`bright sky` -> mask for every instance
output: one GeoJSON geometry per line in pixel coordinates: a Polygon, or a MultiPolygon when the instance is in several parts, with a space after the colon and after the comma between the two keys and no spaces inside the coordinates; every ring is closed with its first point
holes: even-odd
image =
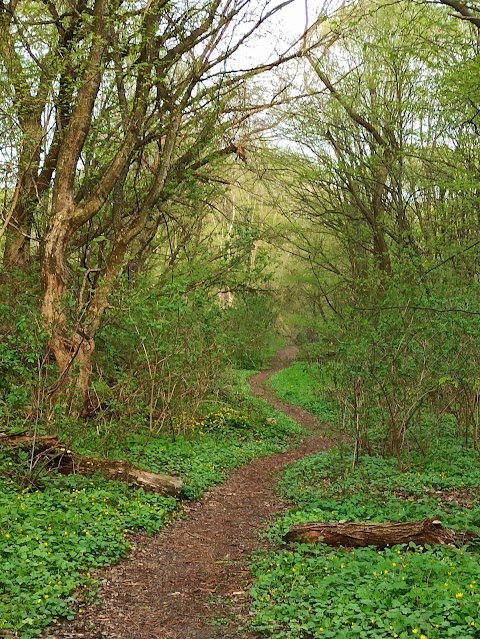
{"type": "Polygon", "coordinates": [[[243,49],[241,58],[256,63],[266,62],[269,57],[275,57],[280,53],[284,53],[291,44],[302,35],[308,22],[309,26],[313,23],[321,12],[325,12],[326,5],[331,4],[328,0],[293,0],[291,4],[279,11],[257,35],[251,40],[247,50],[243,49]]]}

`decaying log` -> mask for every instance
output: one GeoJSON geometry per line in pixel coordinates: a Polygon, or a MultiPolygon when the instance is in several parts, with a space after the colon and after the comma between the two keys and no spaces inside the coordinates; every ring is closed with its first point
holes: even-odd
{"type": "Polygon", "coordinates": [[[331,546],[343,546],[355,548],[359,547],[374,546],[382,549],[390,546],[412,542],[418,545],[442,545],[449,544],[460,545],[474,538],[472,534],[445,528],[438,519],[430,518],[422,521],[406,522],[369,523],[361,522],[318,522],[293,525],[283,538],[284,542],[321,543],[331,546]]]}
{"type": "Polygon", "coordinates": [[[57,438],[48,436],[34,437],[24,435],[4,436],[0,435],[0,446],[22,449],[32,451],[36,457],[42,459],[50,468],[55,468],[63,474],[77,473],[91,475],[97,472],[112,480],[123,481],[127,483],[134,483],[147,490],[167,496],[177,496],[181,493],[183,486],[183,481],[179,478],[163,474],[154,473],[135,467],[129,461],[89,457],[76,454],[66,448],[57,438]]]}
{"type": "Polygon", "coordinates": [[[0,446],[4,446],[12,448],[32,449],[33,446],[36,454],[41,453],[47,450],[58,448],[60,444],[59,440],[55,437],[49,436],[41,436],[35,437],[22,434],[18,435],[8,435],[0,434],[0,446]]]}
{"type": "Polygon", "coordinates": [[[183,484],[182,480],[176,477],[152,472],[137,468],[127,461],[88,457],[77,455],[70,452],[69,454],[63,453],[57,457],[57,469],[64,474],[79,473],[89,475],[98,472],[110,479],[136,484],[147,490],[168,496],[178,496],[182,490],[183,484]]]}

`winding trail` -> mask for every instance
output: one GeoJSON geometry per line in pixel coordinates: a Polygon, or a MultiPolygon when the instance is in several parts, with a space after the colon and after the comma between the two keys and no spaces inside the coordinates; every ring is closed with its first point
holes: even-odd
{"type": "Polygon", "coordinates": [[[320,434],[320,424],[314,416],[298,407],[280,402],[266,386],[269,377],[295,360],[297,349],[290,347],[277,353],[268,371],[263,371],[250,379],[253,394],[264,398],[276,408],[286,413],[312,431],[298,448],[254,461],[234,471],[226,482],[207,492],[202,499],[187,508],[186,516],[152,538],[137,536],[135,548],[125,561],[102,571],[101,605],[88,607],[75,621],[50,630],[49,638],[130,639],[248,639],[254,636],[241,628],[248,614],[248,557],[259,545],[258,535],[272,517],[287,507],[273,491],[279,471],[290,462],[331,446],[332,442],[320,434]],[[225,626],[212,625],[211,620],[224,618],[229,621],[225,626]]]}

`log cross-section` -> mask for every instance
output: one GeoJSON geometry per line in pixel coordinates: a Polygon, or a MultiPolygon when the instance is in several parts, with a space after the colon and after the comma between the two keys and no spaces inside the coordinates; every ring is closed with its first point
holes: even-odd
{"type": "Polygon", "coordinates": [[[283,538],[284,542],[321,543],[331,546],[342,546],[354,548],[372,546],[379,548],[384,548],[412,542],[418,545],[440,545],[451,544],[458,545],[472,539],[473,535],[445,528],[437,518],[430,518],[422,521],[374,523],[366,522],[316,522],[293,525],[283,538]]]}

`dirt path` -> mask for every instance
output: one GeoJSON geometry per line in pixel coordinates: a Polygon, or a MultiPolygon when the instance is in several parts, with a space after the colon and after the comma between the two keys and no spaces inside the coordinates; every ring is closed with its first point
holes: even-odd
{"type": "MultiPolygon", "coordinates": [[[[232,473],[228,481],[205,494],[204,498],[189,507],[186,518],[176,522],[153,538],[139,537],[137,547],[125,561],[104,571],[101,592],[102,605],[88,608],[73,622],[51,632],[48,637],[65,638],[70,637],[96,639],[211,639],[220,637],[227,639],[247,639],[250,635],[241,628],[241,618],[246,619],[248,598],[248,557],[259,546],[258,535],[270,519],[285,507],[274,491],[277,474],[287,464],[306,455],[329,448],[331,441],[318,434],[312,434],[295,450],[256,460],[232,473]],[[211,625],[211,619],[230,618],[230,624],[225,626],[211,625]]],[[[266,379],[295,359],[297,350],[291,347],[279,352],[273,360],[271,369],[255,375],[251,380],[253,394],[264,398],[311,430],[319,426],[315,417],[299,408],[285,404],[276,399],[265,386],[266,379]]]]}
{"type": "Polygon", "coordinates": [[[298,353],[298,348],[291,346],[277,352],[271,363],[270,368],[251,377],[249,381],[254,396],[261,397],[267,401],[277,409],[285,413],[310,430],[318,429],[320,425],[318,419],[313,415],[300,407],[283,402],[277,398],[273,391],[267,385],[268,379],[274,374],[287,367],[296,360],[298,353]]]}

